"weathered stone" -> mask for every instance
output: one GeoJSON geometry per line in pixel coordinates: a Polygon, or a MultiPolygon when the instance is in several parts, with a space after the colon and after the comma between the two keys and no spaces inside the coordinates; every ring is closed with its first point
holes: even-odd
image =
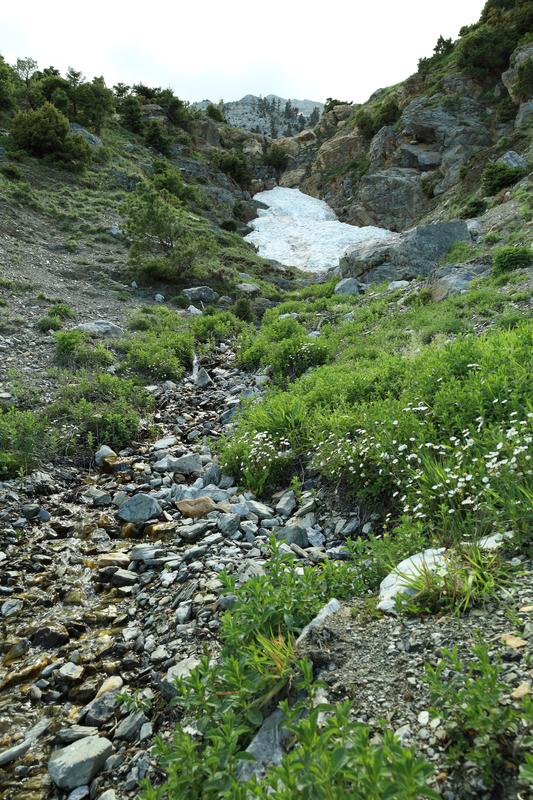
{"type": "Polygon", "coordinates": [[[169,699],[173,697],[177,694],[175,683],[176,679],[187,677],[200,662],[196,657],[192,656],[182,660],[168,669],[164,678],[161,683],[161,690],[163,695],[169,699]]]}
{"type": "Polygon", "coordinates": [[[67,628],[62,624],[58,622],[49,622],[43,624],[31,633],[29,637],[31,642],[35,646],[39,646],[46,648],[57,647],[67,643],[70,638],[67,628]]]}
{"type": "Polygon", "coordinates": [[[177,458],[173,458],[168,456],[154,464],[154,469],[159,472],[168,472],[179,473],[187,475],[197,472],[198,473],[202,472],[202,464],[199,454],[190,453],[177,458]]]}
{"type": "Polygon", "coordinates": [[[291,490],[284,493],[276,505],[275,509],[276,513],[280,514],[287,517],[291,515],[294,510],[295,510],[297,505],[294,491],[291,490]]]}
{"type": "Polygon", "coordinates": [[[141,493],[137,493],[123,503],[117,513],[118,519],[136,524],[141,524],[155,518],[159,517],[162,511],[161,507],[157,500],[149,495],[141,493]]]}
{"type": "Polygon", "coordinates": [[[58,751],[54,752],[48,763],[48,771],[56,786],[63,789],[72,789],[82,785],[89,784],[102,768],[107,758],[111,755],[113,748],[111,743],[108,739],[95,736],[91,736],[79,740],[58,751]]]}
{"type": "Polygon", "coordinates": [[[218,523],[218,527],[222,534],[226,536],[231,536],[237,532],[240,526],[240,518],[239,514],[225,513],[219,517],[218,523]]]}
{"type": "Polygon", "coordinates": [[[430,283],[433,302],[439,302],[450,296],[461,293],[468,290],[470,283],[475,279],[485,274],[489,271],[489,267],[485,264],[474,264],[470,265],[447,265],[435,271],[430,277],[430,283]]]}
{"type": "Polygon", "coordinates": [[[196,518],[200,518],[205,516],[210,512],[218,510],[218,505],[209,497],[203,496],[195,499],[178,501],[176,503],[177,507],[185,517],[196,518]]]}
{"type": "Polygon", "coordinates": [[[251,296],[259,295],[261,292],[260,286],[254,283],[243,282],[238,284],[236,288],[240,293],[251,296]]]}
{"type": "Polygon", "coordinates": [[[346,215],[346,221],[352,224],[362,226],[376,225],[394,231],[400,231],[409,227],[429,209],[429,201],[422,188],[421,175],[417,170],[395,167],[363,175],[361,179],[346,215]]]}
{"type": "Polygon", "coordinates": [[[212,303],[217,301],[220,295],[208,286],[201,286],[199,287],[193,287],[182,290],[182,294],[186,296],[191,302],[195,302],[212,303]]]}
{"type": "Polygon", "coordinates": [[[122,328],[109,320],[96,320],[83,323],[76,325],[76,329],[94,336],[109,338],[123,336],[124,332],[122,328]]]}
{"type": "Polygon", "coordinates": [[[120,722],[115,732],[115,738],[122,739],[129,741],[135,741],[138,737],[142,725],[148,720],[142,711],[131,713],[120,722]]]}
{"type": "Polygon", "coordinates": [[[338,282],[335,287],[334,292],[335,294],[346,295],[358,295],[360,290],[359,289],[359,283],[356,279],[352,277],[353,278],[345,278],[338,282]]]}
{"type": "Polygon", "coordinates": [[[445,569],[445,548],[430,549],[414,555],[400,562],[395,569],[384,578],[380,585],[379,600],[377,607],[380,610],[390,614],[396,614],[396,597],[400,595],[413,596],[417,591],[408,585],[409,578],[414,578],[423,570],[429,570],[433,572],[438,572],[445,569]]]}
{"type": "Polygon", "coordinates": [[[105,460],[110,457],[115,458],[118,456],[110,447],[106,445],[102,445],[99,449],[95,454],[95,462],[97,466],[102,466],[105,460]]]}

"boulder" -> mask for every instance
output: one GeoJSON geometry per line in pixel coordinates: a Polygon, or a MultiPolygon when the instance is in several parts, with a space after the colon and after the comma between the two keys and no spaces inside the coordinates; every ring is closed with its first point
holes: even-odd
{"type": "Polygon", "coordinates": [[[349,249],[339,263],[340,272],[343,277],[359,277],[367,283],[385,280],[393,281],[404,280],[419,276],[427,276],[437,267],[438,263],[448,252],[451,246],[457,242],[471,242],[471,237],[466,222],[461,220],[416,226],[402,234],[393,234],[385,239],[372,239],[356,244],[349,249]]]}
{"type": "Polygon", "coordinates": [[[416,168],[421,171],[428,171],[436,169],[441,163],[442,159],[440,153],[431,149],[426,145],[417,145],[405,144],[400,147],[400,163],[402,167],[416,168]]]}
{"type": "Polygon", "coordinates": [[[416,170],[397,167],[366,174],[362,177],[356,190],[352,203],[348,209],[345,221],[358,226],[376,225],[394,231],[399,231],[408,228],[429,209],[429,201],[422,188],[421,174],[416,170]]]}
{"type": "Polygon", "coordinates": [[[430,283],[433,302],[439,302],[450,296],[462,293],[468,290],[470,283],[476,278],[488,273],[490,267],[485,264],[460,264],[458,265],[446,265],[436,270],[430,277],[430,283]]]}
{"type": "Polygon", "coordinates": [[[241,293],[249,296],[253,296],[261,294],[261,289],[259,285],[252,283],[243,282],[238,284],[236,288],[241,293]]]}
{"type": "Polygon", "coordinates": [[[195,499],[187,500],[183,500],[176,502],[176,506],[185,517],[194,518],[199,518],[204,517],[213,511],[219,510],[218,504],[209,497],[203,496],[195,499]]]}
{"type": "Polygon", "coordinates": [[[212,303],[217,301],[219,297],[218,293],[209,287],[204,285],[205,286],[193,287],[182,290],[182,294],[188,298],[192,302],[212,303]]]}
{"type": "Polygon", "coordinates": [[[505,165],[511,168],[520,169],[526,171],[528,167],[528,160],[511,149],[505,153],[498,159],[496,163],[505,165]]]}
{"type": "Polygon", "coordinates": [[[398,136],[392,126],[383,126],[376,134],[371,141],[368,154],[370,170],[375,170],[380,169],[386,165],[390,160],[397,148],[398,142],[398,136]]]}
{"type": "Polygon", "coordinates": [[[117,513],[118,518],[125,522],[130,522],[134,524],[141,524],[146,522],[151,519],[158,518],[162,512],[162,508],[156,499],[149,495],[142,493],[138,493],[129,498],[121,506],[117,513]]]}
{"type": "Polygon", "coordinates": [[[518,47],[511,56],[509,69],[504,72],[501,76],[502,81],[514,103],[518,104],[523,98],[519,97],[518,91],[519,67],[528,61],[533,58],[533,43],[529,42],[518,47]]]}
{"type": "Polygon", "coordinates": [[[416,592],[406,584],[409,579],[417,576],[423,570],[429,570],[435,572],[445,570],[445,548],[430,549],[431,548],[405,559],[390,573],[384,578],[380,585],[378,609],[387,613],[396,614],[396,599],[397,595],[413,596],[416,592]]]}
{"type": "Polygon", "coordinates": [[[97,148],[102,147],[103,143],[101,139],[97,136],[89,131],[78,123],[72,122],[74,123],[70,123],[70,129],[71,133],[79,135],[92,147],[97,148]]]}
{"type": "Polygon", "coordinates": [[[518,113],[515,120],[515,128],[520,128],[529,126],[533,121],[533,101],[528,101],[520,104],[518,113]]]}
{"type": "Polygon", "coordinates": [[[185,475],[202,472],[203,466],[199,455],[192,453],[176,458],[168,456],[161,459],[154,464],[154,469],[158,472],[168,472],[179,473],[185,475]]]}
{"type": "Polygon", "coordinates": [[[93,336],[109,338],[122,336],[124,332],[122,328],[109,320],[95,320],[84,323],[81,323],[75,326],[76,329],[89,334],[93,336]]]}
{"type": "Polygon", "coordinates": [[[337,134],[323,143],[318,152],[312,170],[321,172],[333,170],[339,167],[342,167],[354,160],[357,155],[364,152],[365,146],[364,140],[357,129],[346,131],[342,130],[337,134]]]}
{"type": "Polygon", "coordinates": [[[89,736],[76,741],[66,747],[54,752],[48,763],[48,771],[55,785],[62,789],[73,789],[90,783],[96,775],[100,772],[113,749],[112,744],[108,739],[96,736],[89,736]]]}
{"type": "Polygon", "coordinates": [[[359,287],[359,283],[356,278],[350,277],[349,278],[345,278],[338,282],[335,287],[334,293],[338,295],[358,295],[360,290],[359,287]]]}

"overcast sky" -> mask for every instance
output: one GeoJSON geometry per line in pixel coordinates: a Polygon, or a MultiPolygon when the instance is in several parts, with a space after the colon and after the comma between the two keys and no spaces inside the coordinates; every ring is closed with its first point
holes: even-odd
{"type": "Polygon", "coordinates": [[[375,89],[395,83],[414,73],[419,57],[430,55],[439,34],[455,38],[461,26],[477,21],[484,0],[327,0],[319,3],[312,0],[186,0],[143,0],[92,0],[88,3],[77,3],[72,0],[26,0],[21,4],[0,0],[0,52],[10,64],[18,57],[31,56],[42,66],[54,65],[63,71],[70,65],[82,70],[87,77],[103,74],[109,85],[119,82],[169,86],[185,100],[235,100],[248,93],[323,100],[330,96],[343,100],[364,101],[375,89]]]}

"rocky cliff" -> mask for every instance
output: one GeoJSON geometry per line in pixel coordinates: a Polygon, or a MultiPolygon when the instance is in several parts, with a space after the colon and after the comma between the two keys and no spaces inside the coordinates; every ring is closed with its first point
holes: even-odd
{"type": "MultiPolygon", "coordinates": [[[[230,125],[274,138],[281,136],[290,136],[315,124],[323,111],[324,107],[320,101],[289,99],[270,94],[264,97],[249,94],[237,101],[219,102],[218,107],[230,125]]],[[[205,100],[194,104],[195,109],[204,110],[212,104],[210,100],[205,100]]]]}

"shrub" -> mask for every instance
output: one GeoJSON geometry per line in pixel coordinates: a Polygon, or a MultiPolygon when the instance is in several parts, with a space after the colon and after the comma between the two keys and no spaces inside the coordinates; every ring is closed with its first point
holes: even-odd
{"type": "Polygon", "coordinates": [[[533,58],[530,58],[518,66],[517,74],[517,81],[515,89],[516,94],[519,100],[523,102],[533,97],[533,58]]]}
{"type": "Polygon", "coordinates": [[[510,56],[515,45],[515,40],[511,31],[503,27],[492,29],[482,26],[462,38],[457,47],[457,63],[460,68],[474,77],[481,78],[501,73],[507,67],[510,56]]]}
{"type": "Polygon", "coordinates": [[[426,666],[426,673],[434,706],[433,714],[442,718],[449,741],[447,756],[450,767],[457,775],[469,764],[474,765],[484,784],[489,790],[500,783],[504,766],[511,766],[510,762],[514,761],[517,769],[518,754],[514,745],[522,715],[531,717],[530,699],[526,699],[523,710],[507,702],[509,688],[502,680],[502,668],[500,662],[491,660],[488,650],[479,643],[474,650],[475,658],[467,663],[462,662],[455,649],[442,651],[442,657],[436,667],[426,666]]]}
{"type": "Polygon", "coordinates": [[[273,167],[276,171],[281,172],[287,168],[288,162],[288,155],[282,148],[276,145],[272,145],[268,147],[264,156],[264,163],[268,166],[273,167]]]}
{"type": "Polygon", "coordinates": [[[191,333],[178,333],[170,330],[157,333],[150,331],[141,336],[134,336],[123,344],[126,354],[124,366],[145,377],[152,379],[178,379],[182,377],[186,368],[191,366],[194,353],[194,340],[191,333]]]}
{"type": "Polygon", "coordinates": [[[374,119],[371,113],[364,109],[359,109],[356,114],[355,119],[356,124],[362,135],[368,139],[371,139],[377,131],[374,119]]]}
{"type": "Polygon", "coordinates": [[[488,195],[492,196],[502,189],[515,183],[525,174],[523,169],[516,167],[510,167],[503,163],[496,162],[488,165],[483,171],[481,178],[483,191],[488,195]]]}
{"type": "Polygon", "coordinates": [[[529,267],[533,262],[533,251],[527,247],[522,247],[504,246],[495,249],[493,256],[493,266],[496,273],[504,273],[516,269],[529,267]]]}
{"type": "Polygon", "coordinates": [[[223,123],[225,120],[224,114],[220,108],[211,103],[206,107],[206,114],[212,119],[217,122],[223,123]]]}
{"type": "Polygon", "coordinates": [[[235,180],[239,185],[248,185],[251,179],[251,174],[246,160],[243,154],[235,149],[228,151],[217,151],[214,156],[214,160],[219,169],[227,174],[235,180]]]}
{"type": "Polygon", "coordinates": [[[154,149],[161,154],[168,155],[170,144],[170,139],[164,132],[161,124],[155,120],[152,120],[147,123],[145,130],[144,137],[146,145],[154,149]]]}
{"type": "Polygon", "coordinates": [[[122,101],[120,107],[120,116],[122,124],[129,130],[135,133],[140,133],[142,130],[142,118],[141,103],[138,97],[131,95],[127,95],[122,101]]]}
{"type": "Polygon", "coordinates": [[[393,98],[388,98],[378,107],[374,113],[374,125],[376,132],[384,126],[394,124],[399,119],[401,112],[396,100],[393,98]]]}
{"type": "Polygon", "coordinates": [[[9,164],[0,164],[0,172],[3,176],[9,180],[14,181],[18,181],[22,180],[23,176],[20,170],[17,166],[7,163],[9,164]]]}
{"type": "Polygon", "coordinates": [[[0,55],[0,111],[10,110],[14,103],[14,92],[15,84],[13,69],[5,62],[4,58],[0,55]]]}
{"type": "Polygon", "coordinates": [[[241,297],[235,303],[232,310],[235,316],[244,321],[249,322],[253,322],[256,317],[255,308],[254,310],[253,304],[249,298],[241,297]]]}
{"type": "Polygon", "coordinates": [[[28,472],[36,463],[40,455],[44,452],[46,445],[44,424],[38,416],[30,411],[23,411],[13,408],[7,411],[0,410],[0,479],[16,476],[20,472],[28,472]]]}
{"type": "Polygon", "coordinates": [[[469,219],[482,215],[486,209],[486,204],[484,200],[477,198],[471,198],[466,201],[461,208],[459,216],[463,219],[469,219]]]}
{"type": "Polygon", "coordinates": [[[39,319],[36,324],[37,329],[42,332],[55,331],[59,331],[63,326],[63,321],[61,318],[49,314],[39,319]]]}
{"type": "Polygon", "coordinates": [[[39,109],[26,112],[20,112],[15,116],[12,126],[12,132],[15,143],[35,156],[43,156],[48,155],[76,166],[81,167],[91,161],[91,154],[90,147],[79,134],[70,134],[68,119],[53,104],[46,102],[39,109]]]}
{"type": "Polygon", "coordinates": [[[82,331],[76,330],[62,332],[55,334],[56,342],[56,360],[59,365],[70,368],[104,366],[109,365],[113,362],[113,357],[110,351],[102,344],[92,344],[90,336],[82,331]]]}

